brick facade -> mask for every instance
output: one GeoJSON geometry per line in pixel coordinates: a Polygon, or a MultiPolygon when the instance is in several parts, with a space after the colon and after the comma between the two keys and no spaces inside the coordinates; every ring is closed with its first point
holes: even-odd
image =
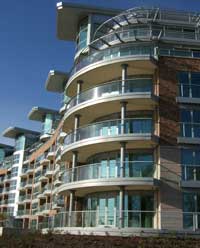
{"type": "Polygon", "coordinates": [[[182,201],[183,203],[182,194],[182,190],[180,187],[181,174],[180,155],[180,149],[177,143],[177,138],[180,133],[179,105],[176,101],[176,98],[179,94],[177,72],[180,71],[200,71],[200,67],[199,60],[193,59],[161,57],[159,61],[159,105],[160,127],[160,177],[161,181],[160,190],[160,210],[163,211],[161,218],[162,223],[162,228],[174,227],[174,229],[178,228],[182,228],[182,201]],[[172,211],[170,215],[165,213],[165,211],[172,211]]]}

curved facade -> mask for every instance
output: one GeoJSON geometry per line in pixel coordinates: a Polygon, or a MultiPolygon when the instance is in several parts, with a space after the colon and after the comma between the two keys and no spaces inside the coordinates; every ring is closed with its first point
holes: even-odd
{"type": "Polygon", "coordinates": [[[17,219],[22,222],[23,227],[41,229],[51,228],[65,232],[106,234],[117,235],[138,233],[139,230],[158,232],[165,230],[190,231],[198,233],[200,225],[199,217],[200,201],[200,152],[199,148],[200,140],[200,68],[199,64],[200,52],[200,38],[197,14],[170,10],[135,8],[122,12],[116,10],[92,9],[88,7],[82,8],[77,5],[59,3],[57,7],[58,21],[57,29],[59,38],[77,42],[73,68],[70,73],[50,71],[46,83],[47,90],[62,94],[62,105],[59,111],[51,110],[44,108],[34,107],[29,114],[29,119],[43,122],[43,130],[35,143],[30,145],[24,154],[24,160],[20,175],[19,199],[17,219]],[[66,23],[71,23],[72,28],[68,30],[66,23]]]}
{"type": "MultiPolygon", "coordinates": [[[[187,109],[189,103],[193,97],[188,96],[183,106],[178,102],[184,100],[183,95],[189,86],[183,86],[178,77],[181,71],[185,73],[193,68],[198,78],[198,68],[193,66],[199,57],[199,29],[195,20],[196,13],[191,13],[154,9],[134,8],[111,17],[95,26],[92,20],[100,18],[90,13],[80,23],[80,31],[78,28],[78,42],[75,58],[75,63],[66,82],[65,92],[70,98],[65,107],[62,130],[66,133],[60,155],[60,161],[69,161],[69,167],[61,176],[61,184],[58,188],[58,194],[67,196],[69,202],[65,213],[61,213],[56,216],[56,221],[61,220],[62,224],[56,227],[68,229],[78,227],[86,228],[91,227],[95,229],[118,228],[125,231],[129,228],[149,228],[157,230],[168,229],[183,230],[188,225],[194,229],[198,222],[193,221],[189,224],[192,217],[197,218],[191,213],[186,213],[187,198],[189,193],[187,188],[183,187],[183,159],[184,149],[191,150],[181,136],[186,124],[181,125],[181,108],[187,109]],[[79,44],[83,31],[85,39],[79,44]]],[[[196,100],[200,97],[198,92],[196,100]]],[[[191,142],[196,141],[192,137],[191,142]]],[[[199,116],[198,109],[196,113],[199,116]]]]}

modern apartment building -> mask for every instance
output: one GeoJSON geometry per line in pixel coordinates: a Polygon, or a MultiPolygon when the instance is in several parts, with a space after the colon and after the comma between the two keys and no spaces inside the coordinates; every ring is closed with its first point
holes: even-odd
{"type": "MultiPolygon", "coordinates": [[[[62,95],[62,103],[59,111],[38,107],[34,107],[29,114],[29,119],[41,122],[43,126],[41,134],[15,128],[5,131],[4,136],[16,139],[31,136],[33,142],[23,145],[20,159],[16,167],[21,168],[18,173],[14,207],[17,211],[16,217],[21,223],[23,228],[52,229],[63,232],[110,235],[134,234],[141,231],[145,232],[180,231],[198,233],[200,226],[200,66],[200,14],[154,8],[135,8],[125,11],[92,7],[79,4],[57,3],[57,37],[62,40],[75,42],[76,48],[72,70],[68,73],[51,70],[48,75],[46,83],[46,90],[62,95]]],[[[12,147],[2,146],[3,155],[2,164],[13,151],[12,147]]],[[[7,183],[2,179],[2,188],[3,192],[7,183]]],[[[9,170],[2,170],[1,177],[9,170]]],[[[2,200],[7,199],[1,194],[2,200]]],[[[4,212],[4,207],[0,208],[4,212]]]]}
{"type": "Polygon", "coordinates": [[[35,142],[39,133],[34,131],[24,129],[16,127],[11,127],[4,131],[3,135],[8,138],[15,139],[15,146],[13,147],[1,144],[0,149],[1,158],[0,171],[0,183],[1,181],[0,190],[0,209],[1,213],[6,213],[4,214],[16,217],[17,214],[18,205],[19,197],[19,192],[18,188],[20,187],[20,176],[21,172],[26,148],[35,142]]]}

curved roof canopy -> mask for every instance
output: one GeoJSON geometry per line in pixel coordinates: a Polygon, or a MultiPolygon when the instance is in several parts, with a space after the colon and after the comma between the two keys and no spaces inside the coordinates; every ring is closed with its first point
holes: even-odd
{"type": "Polygon", "coordinates": [[[68,79],[68,74],[63,72],[52,70],[50,70],[48,74],[48,76],[45,85],[46,90],[48,91],[62,93],[64,90],[66,82],[68,79]]]}
{"type": "Polygon", "coordinates": [[[11,127],[7,128],[3,133],[3,136],[8,138],[12,138],[14,139],[18,137],[20,135],[25,135],[29,134],[36,135],[36,136],[40,135],[40,133],[36,131],[26,129],[17,127],[11,127]]]}
{"type": "Polygon", "coordinates": [[[1,143],[0,144],[0,149],[3,149],[8,150],[6,149],[10,150],[13,149],[13,146],[1,143]]]}
{"type": "Polygon", "coordinates": [[[58,114],[60,113],[56,110],[44,108],[35,106],[35,107],[32,108],[28,115],[28,118],[31,120],[40,121],[38,122],[43,122],[46,115],[47,114],[58,114]]]}
{"type": "Polygon", "coordinates": [[[58,3],[57,4],[57,35],[59,39],[64,40],[75,41],[76,37],[77,29],[79,21],[88,15],[92,13],[95,14],[101,14],[113,16],[120,13],[123,10],[115,9],[110,9],[99,7],[93,7],[86,5],[70,3],[66,3],[60,2],[58,3]]]}

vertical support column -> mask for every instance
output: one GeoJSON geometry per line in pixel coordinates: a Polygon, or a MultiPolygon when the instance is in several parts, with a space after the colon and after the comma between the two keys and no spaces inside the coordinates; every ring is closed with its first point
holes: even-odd
{"type": "Polygon", "coordinates": [[[123,64],[121,65],[122,71],[122,94],[125,93],[125,85],[127,78],[127,72],[128,64],[123,64]]]}
{"type": "Polygon", "coordinates": [[[121,142],[120,145],[121,145],[120,150],[120,177],[122,177],[123,179],[125,172],[125,165],[124,167],[125,162],[124,164],[125,158],[125,154],[126,144],[125,142],[121,142]]]}
{"type": "Polygon", "coordinates": [[[77,96],[77,104],[79,104],[79,97],[82,90],[82,86],[83,82],[82,80],[78,80],[77,83],[77,94],[76,92],[77,96]]]}
{"type": "Polygon", "coordinates": [[[92,30],[92,15],[91,13],[88,17],[88,24],[87,39],[87,45],[91,42],[92,30]]]}
{"type": "Polygon", "coordinates": [[[119,196],[119,228],[123,228],[124,224],[124,212],[123,214],[124,206],[124,187],[122,186],[120,187],[119,196]]]}
{"type": "Polygon", "coordinates": [[[73,190],[70,191],[70,196],[69,209],[69,213],[68,226],[70,227],[72,224],[72,212],[74,208],[74,201],[75,191],[73,190]]]}
{"type": "Polygon", "coordinates": [[[75,169],[77,165],[78,157],[78,152],[77,151],[73,151],[72,160],[72,174],[71,181],[73,182],[75,179],[75,169]]]}
{"type": "Polygon", "coordinates": [[[77,130],[79,127],[80,121],[80,117],[82,116],[78,115],[75,115],[74,124],[74,142],[78,141],[77,140],[77,130]]]}
{"type": "Polygon", "coordinates": [[[125,133],[125,124],[126,110],[127,102],[123,101],[122,103],[121,101],[121,131],[120,129],[122,135],[123,134],[125,133]]]}

